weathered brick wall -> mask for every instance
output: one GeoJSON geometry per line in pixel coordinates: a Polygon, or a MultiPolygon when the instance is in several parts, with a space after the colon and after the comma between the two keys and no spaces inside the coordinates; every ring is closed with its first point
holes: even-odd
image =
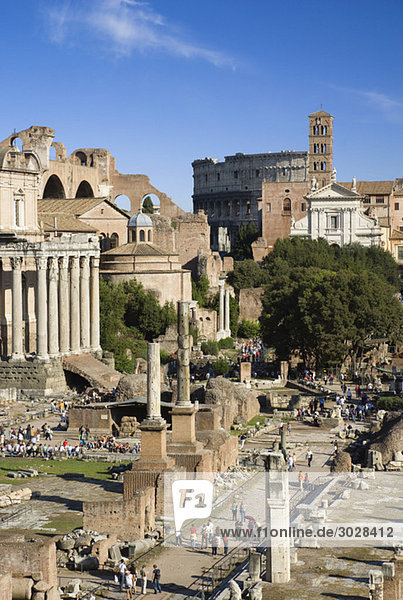
{"type": "Polygon", "coordinates": [[[155,497],[154,488],[148,487],[137,491],[130,500],[87,502],[83,502],[83,528],[95,530],[104,534],[116,534],[121,540],[130,541],[144,537],[145,533],[155,528],[155,497]]]}
{"type": "Polygon", "coordinates": [[[262,236],[265,240],[268,251],[271,251],[275,242],[278,238],[284,239],[289,237],[292,217],[297,221],[307,215],[306,208],[307,201],[302,197],[310,192],[310,182],[304,181],[302,182],[271,182],[263,183],[262,190],[262,236]],[[286,198],[291,200],[291,211],[283,211],[283,203],[286,198]],[[302,209],[305,202],[305,210],[302,209]]]}
{"type": "Polygon", "coordinates": [[[51,540],[45,540],[38,537],[32,537],[26,541],[22,537],[19,542],[14,539],[7,540],[0,542],[0,573],[11,573],[13,576],[26,577],[36,573],[39,579],[43,579],[52,586],[57,586],[56,551],[56,544],[51,540]]]}

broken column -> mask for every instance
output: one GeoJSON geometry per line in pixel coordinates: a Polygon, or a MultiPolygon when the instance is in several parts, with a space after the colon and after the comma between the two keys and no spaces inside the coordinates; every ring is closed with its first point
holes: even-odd
{"type": "Polygon", "coordinates": [[[140,460],[133,462],[133,470],[149,469],[162,471],[174,463],[167,455],[166,440],[167,426],[166,421],[161,417],[160,398],[160,347],[159,343],[149,343],[147,347],[147,417],[140,423],[141,437],[141,455],[140,460]]]}
{"type": "Polygon", "coordinates": [[[172,410],[172,442],[169,446],[169,453],[192,453],[199,452],[204,446],[196,440],[195,413],[195,408],[190,399],[190,341],[189,328],[190,302],[183,301],[178,303],[178,342],[177,365],[177,377],[178,381],[177,392],[177,401],[175,406],[172,410]]]}
{"type": "Polygon", "coordinates": [[[216,336],[217,341],[226,337],[225,332],[225,278],[220,276],[219,283],[219,301],[218,324],[218,330],[216,336]]]}
{"type": "Polygon", "coordinates": [[[230,320],[230,298],[229,289],[225,289],[225,310],[224,325],[224,329],[225,337],[231,337],[230,320]]]}
{"type": "Polygon", "coordinates": [[[288,535],[290,530],[288,474],[284,469],[285,465],[282,453],[269,452],[265,457],[266,476],[266,522],[268,533],[268,545],[266,553],[266,580],[273,583],[286,583],[290,581],[290,540],[288,535]],[[286,535],[280,535],[280,530],[288,532],[286,535]]]}

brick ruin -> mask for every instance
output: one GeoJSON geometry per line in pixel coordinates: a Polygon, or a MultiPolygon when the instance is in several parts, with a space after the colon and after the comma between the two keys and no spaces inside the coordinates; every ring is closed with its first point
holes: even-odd
{"type": "Polygon", "coordinates": [[[160,347],[158,342],[148,343],[147,378],[147,415],[140,425],[142,441],[142,449],[140,459],[134,462],[131,470],[124,474],[123,498],[114,502],[85,502],[83,506],[84,518],[84,526],[89,525],[102,533],[115,533],[119,531],[125,540],[142,538],[147,531],[154,529],[156,516],[163,513],[164,500],[163,473],[185,472],[189,473],[225,471],[228,467],[237,463],[238,457],[238,439],[220,427],[220,410],[214,406],[207,406],[198,412],[190,399],[190,372],[189,368],[190,346],[189,324],[190,314],[190,302],[180,302],[178,309],[178,372],[177,401],[171,411],[172,421],[172,432],[167,436],[168,425],[161,415],[160,358],[160,347]]]}

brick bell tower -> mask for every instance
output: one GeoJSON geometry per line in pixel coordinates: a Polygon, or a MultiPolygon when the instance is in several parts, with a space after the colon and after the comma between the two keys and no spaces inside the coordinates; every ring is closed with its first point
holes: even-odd
{"type": "Polygon", "coordinates": [[[320,189],[331,182],[331,178],[333,166],[333,116],[321,110],[309,115],[309,151],[308,155],[309,163],[309,182],[314,176],[320,189]]]}

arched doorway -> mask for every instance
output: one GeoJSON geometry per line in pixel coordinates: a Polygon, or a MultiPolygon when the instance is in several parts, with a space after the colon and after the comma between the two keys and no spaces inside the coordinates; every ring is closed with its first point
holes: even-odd
{"type": "Polygon", "coordinates": [[[75,197],[78,198],[93,198],[94,194],[91,185],[85,180],[83,180],[80,184],[77,190],[75,197]]]}
{"type": "Polygon", "coordinates": [[[122,210],[127,211],[129,214],[131,211],[131,202],[128,196],[121,194],[117,196],[116,196],[114,200],[115,205],[122,210]]]}
{"type": "Polygon", "coordinates": [[[60,199],[65,198],[65,192],[61,181],[57,175],[51,175],[48,180],[44,189],[43,196],[44,199],[49,198],[56,198],[60,199]]]}

